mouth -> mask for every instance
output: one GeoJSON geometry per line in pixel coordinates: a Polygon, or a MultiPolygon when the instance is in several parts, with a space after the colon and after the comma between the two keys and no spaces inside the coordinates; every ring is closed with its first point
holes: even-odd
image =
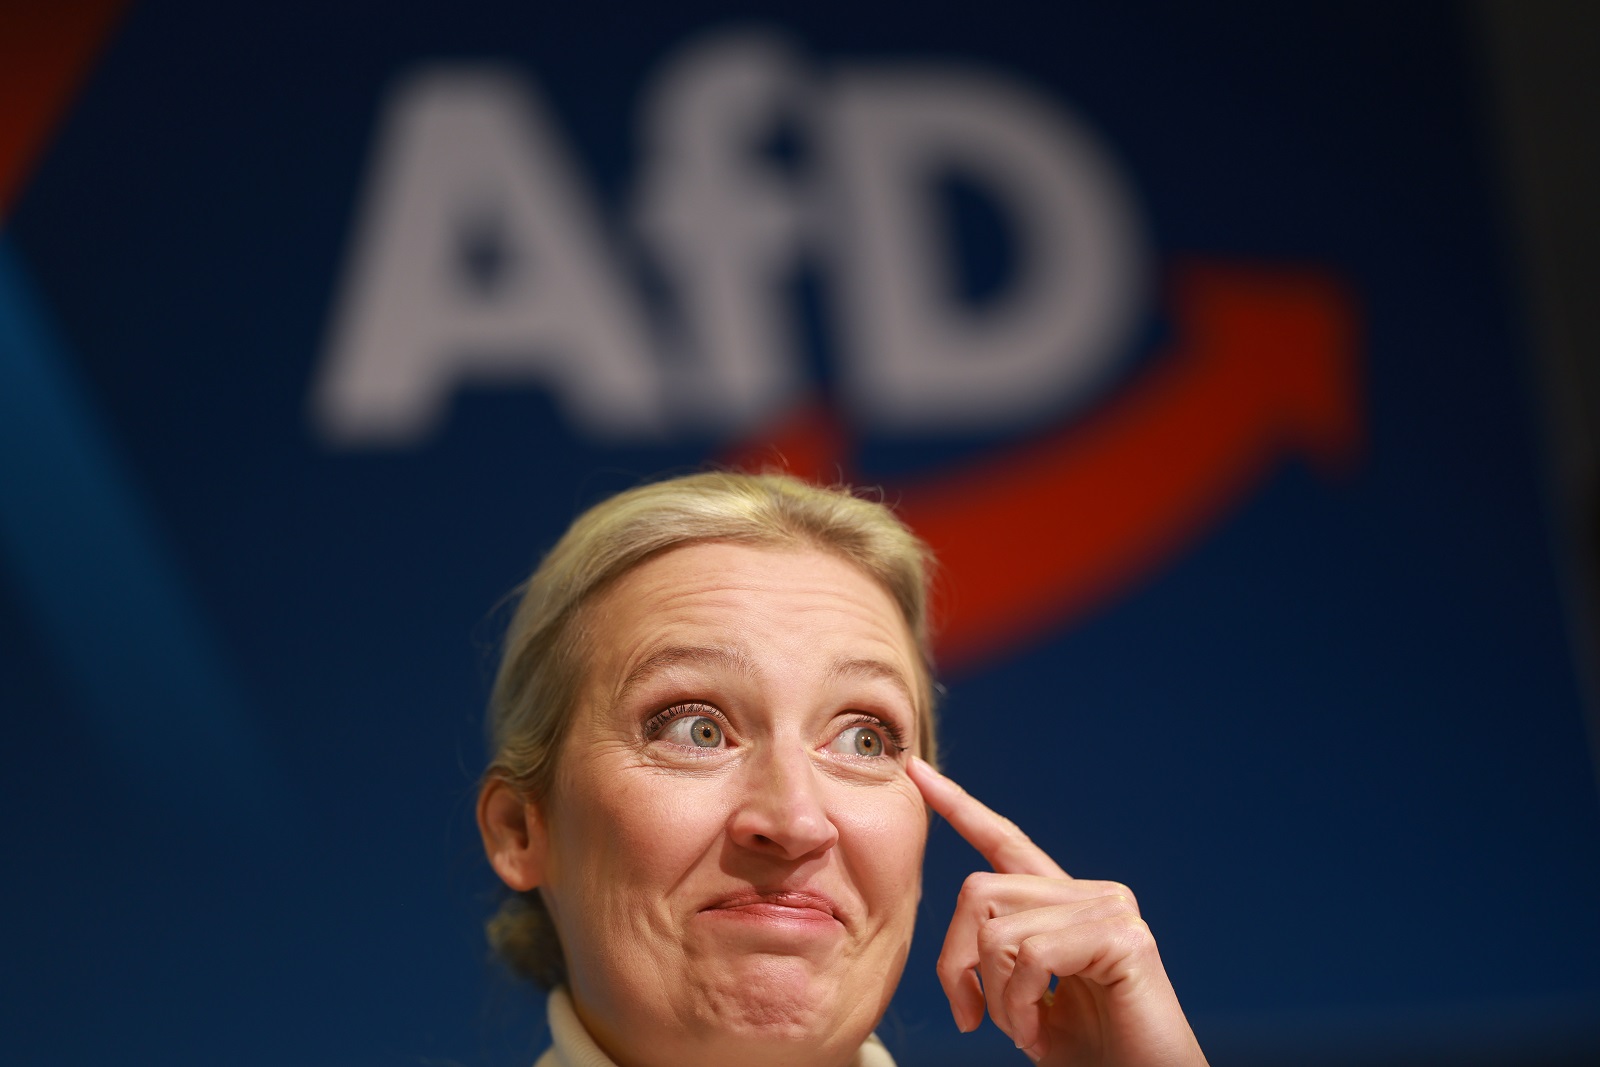
{"type": "Polygon", "coordinates": [[[764,889],[751,888],[735,892],[713,902],[703,910],[725,918],[786,923],[810,923],[843,924],[837,904],[827,896],[810,890],[764,889]]]}

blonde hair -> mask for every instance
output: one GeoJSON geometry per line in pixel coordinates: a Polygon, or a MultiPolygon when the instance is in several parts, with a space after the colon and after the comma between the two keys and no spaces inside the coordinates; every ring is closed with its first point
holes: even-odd
{"type": "MultiPolygon", "coordinates": [[[[576,520],[520,590],[521,600],[505,635],[503,654],[489,706],[488,730],[492,756],[484,780],[501,779],[535,801],[547,795],[570,723],[582,669],[583,610],[612,580],[662,552],[696,543],[723,542],[778,548],[811,548],[833,553],[861,568],[892,596],[922,656],[915,696],[920,720],[918,755],[935,760],[934,694],[927,604],[932,557],[927,548],[883,503],[858,496],[846,487],[821,488],[787,475],[710,472],[638,486],[593,506],[576,520]]],[[[549,989],[565,980],[565,961],[551,921],[537,890],[510,896],[487,925],[489,940],[498,955],[515,971],[549,989]]]]}

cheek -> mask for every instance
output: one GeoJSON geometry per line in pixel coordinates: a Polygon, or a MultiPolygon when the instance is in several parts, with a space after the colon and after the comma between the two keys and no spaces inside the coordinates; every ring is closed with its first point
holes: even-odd
{"type": "Polygon", "coordinates": [[[926,807],[914,784],[904,777],[881,787],[848,789],[836,800],[834,817],[841,834],[841,846],[848,851],[847,860],[869,898],[868,904],[890,912],[901,902],[913,913],[920,890],[921,867],[928,829],[926,807]]]}
{"type": "Polygon", "coordinates": [[[719,791],[708,781],[686,781],[651,769],[619,768],[582,783],[574,782],[565,795],[561,852],[582,869],[580,893],[610,897],[620,892],[644,893],[661,900],[660,887],[673,885],[713,847],[727,815],[718,809],[719,791]]]}

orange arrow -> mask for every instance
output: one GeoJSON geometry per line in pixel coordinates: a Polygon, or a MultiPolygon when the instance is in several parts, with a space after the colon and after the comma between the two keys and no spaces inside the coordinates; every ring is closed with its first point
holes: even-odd
{"type": "MultiPolygon", "coordinates": [[[[1039,440],[999,451],[888,492],[903,518],[931,545],[942,563],[942,627],[936,652],[946,668],[968,667],[1086,613],[1145,577],[1221,516],[1290,450],[1301,450],[1333,470],[1352,463],[1361,444],[1355,309],[1341,286],[1324,275],[1192,265],[1174,273],[1175,349],[1162,356],[1128,391],[1086,420],[1064,426],[1039,440]]],[[[763,448],[745,448],[735,462],[778,456],[797,475],[831,482],[842,474],[843,435],[815,405],[794,418],[763,448]]]]}
{"type": "Polygon", "coordinates": [[[0,225],[6,219],[43,149],[124,5],[122,0],[24,0],[0,6],[0,225]]]}

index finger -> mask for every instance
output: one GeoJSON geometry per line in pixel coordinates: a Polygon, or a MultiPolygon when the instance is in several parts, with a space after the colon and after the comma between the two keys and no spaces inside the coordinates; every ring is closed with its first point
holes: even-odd
{"type": "Polygon", "coordinates": [[[909,762],[909,774],[928,804],[986,859],[996,872],[1004,874],[1026,874],[1052,878],[1070,877],[1011,820],[993,811],[952,780],[935,770],[921,758],[913,757],[909,762]]]}

